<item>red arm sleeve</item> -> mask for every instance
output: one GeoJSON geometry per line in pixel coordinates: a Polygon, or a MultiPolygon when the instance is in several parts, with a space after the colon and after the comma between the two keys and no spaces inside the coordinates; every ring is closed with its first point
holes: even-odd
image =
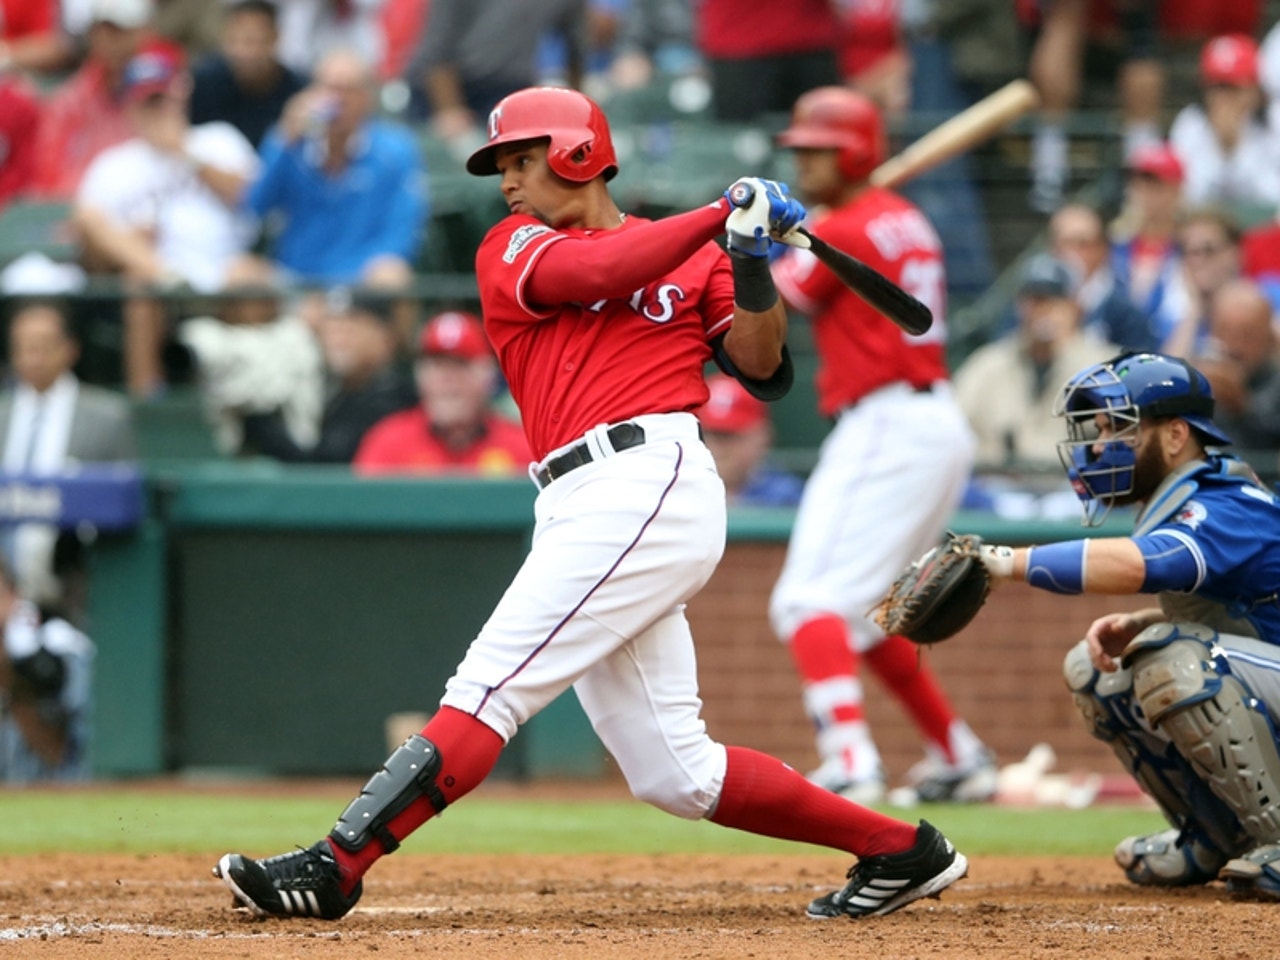
{"type": "Polygon", "coordinates": [[[527,281],[525,291],[531,303],[545,304],[587,302],[625,297],[680,265],[721,232],[729,209],[727,200],[722,198],[709,206],[624,230],[613,230],[587,239],[567,238],[548,246],[542,254],[527,281]]]}

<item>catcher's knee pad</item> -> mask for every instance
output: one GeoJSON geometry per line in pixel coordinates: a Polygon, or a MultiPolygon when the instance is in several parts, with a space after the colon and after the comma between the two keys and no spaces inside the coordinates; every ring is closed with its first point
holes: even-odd
{"type": "Polygon", "coordinates": [[[373,837],[377,837],[386,852],[394,851],[400,844],[388,828],[390,821],[417,799],[425,797],[439,814],[448,804],[435,782],[441,765],[441,758],[435,746],[420,734],[413,734],[386,760],[381,770],[374,774],[342,814],[330,833],[330,838],[347,851],[356,852],[364,848],[373,837]]]}
{"type": "Polygon", "coordinates": [[[1219,799],[1234,812],[1244,830],[1257,842],[1280,841],[1280,750],[1277,746],[1277,734],[1266,709],[1231,671],[1229,661],[1214,646],[1218,634],[1205,626],[1167,623],[1163,631],[1146,630],[1127,647],[1125,657],[1133,666],[1135,695],[1152,724],[1165,734],[1219,799]]]}
{"type": "Polygon", "coordinates": [[[1064,661],[1064,677],[1091,735],[1108,744],[1126,771],[1131,774],[1149,796],[1153,798],[1169,820],[1205,844],[1230,854],[1240,847],[1241,829],[1234,813],[1215,794],[1163,733],[1150,728],[1134,693],[1133,672],[1125,667],[1110,673],[1098,671],[1089,659],[1087,643],[1082,641],[1070,650],[1064,661]]]}
{"type": "Polygon", "coordinates": [[[1097,670],[1090,659],[1087,642],[1082,640],[1069,651],[1064,660],[1063,671],[1065,680],[1078,710],[1083,717],[1090,734],[1097,739],[1111,744],[1135,727],[1132,715],[1132,676],[1129,670],[1123,669],[1108,673],[1097,670]]]}

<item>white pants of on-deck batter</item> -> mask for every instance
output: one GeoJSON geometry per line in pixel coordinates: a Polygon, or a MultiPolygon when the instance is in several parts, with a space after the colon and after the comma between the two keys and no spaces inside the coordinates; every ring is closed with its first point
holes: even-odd
{"type": "Polygon", "coordinates": [[[698,694],[694,645],[683,606],[709,580],[724,550],[726,521],[724,488],[691,414],[663,414],[635,418],[646,432],[646,443],[617,454],[601,442],[603,427],[587,434],[597,460],[552,482],[536,499],[531,552],[447,685],[442,704],[473,714],[508,740],[524,722],[572,685],[597,734],[619,765],[636,797],[682,817],[705,817],[719,796],[726,768],[726,750],[707,735],[698,694]]]}
{"type": "Polygon", "coordinates": [[[782,573],[771,597],[770,616],[775,633],[787,643],[798,626],[820,614],[841,615],[849,624],[855,648],[861,652],[880,644],[885,634],[865,615],[881,599],[901,570],[939,540],[960,499],[972,467],[975,443],[970,426],[945,383],[935,385],[931,392],[919,393],[899,382],[876,391],[842,413],[821,447],[818,463],[807,482],[795,520],[782,573]]]}

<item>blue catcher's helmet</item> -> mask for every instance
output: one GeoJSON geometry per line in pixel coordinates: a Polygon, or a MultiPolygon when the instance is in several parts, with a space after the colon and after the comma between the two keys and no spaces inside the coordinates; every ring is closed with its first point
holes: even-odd
{"type": "Polygon", "coordinates": [[[1083,370],[1067,382],[1055,406],[1055,414],[1066,418],[1068,439],[1058,442],[1058,452],[1068,477],[1085,506],[1085,525],[1101,523],[1116,500],[1134,492],[1136,455],[1135,450],[1141,418],[1158,419],[1177,417],[1187,422],[1207,444],[1230,444],[1230,438],[1212,422],[1214,402],[1209,382],[1204,375],[1182,359],[1154,353],[1127,353],[1083,370]],[[1100,442],[1099,414],[1104,415],[1112,427],[1106,442],[1100,442]]]}

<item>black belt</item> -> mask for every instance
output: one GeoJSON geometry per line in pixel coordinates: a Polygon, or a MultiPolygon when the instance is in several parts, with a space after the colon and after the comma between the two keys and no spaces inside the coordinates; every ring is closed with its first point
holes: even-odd
{"type": "MultiPolygon", "coordinates": [[[[594,458],[587,443],[584,441],[577,444],[564,453],[549,460],[540,468],[534,472],[534,480],[540,489],[547,487],[551,482],[579,467],[592,462],[594,458]]],[[[641,445],[645,442],[645,432],[641,426],[632,422],[623,422],[610,427],[604,434],[615,453],[641,445]]]]}

